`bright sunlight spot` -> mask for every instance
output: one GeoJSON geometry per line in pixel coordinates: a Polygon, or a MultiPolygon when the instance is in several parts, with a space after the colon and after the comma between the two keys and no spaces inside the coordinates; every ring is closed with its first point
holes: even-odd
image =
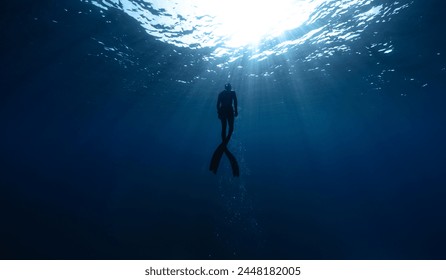
{"type": "Polygon", "coordinates": [[[237,47],[256,44],[263,39],[277,37],[285,31],[299,27],[306,21],[315,9],[324,0],[276,0],[272,1],[252,0],[227,0],[223,1],[201,0],[190,1],[204,13],[210,15],[213,19],[215,26],[215,35],[224,38],[228,47],[237,47]]]}
{"type": "Polygon", "coordinates": [[[305,22],[320,4],[329,0],[200,0],[141,0],[137,1],[127,0],[95,0],[91,2],[102,8],[114,7],[122,9],[128,14],[140,22],[143,27],[151,34],[160,40],[182,46],[198,45],[202,47],[221,46],[232,48],[237,48],[258,43],[262,40],[276,37],[288,30],[297,28],[305,22]]]}

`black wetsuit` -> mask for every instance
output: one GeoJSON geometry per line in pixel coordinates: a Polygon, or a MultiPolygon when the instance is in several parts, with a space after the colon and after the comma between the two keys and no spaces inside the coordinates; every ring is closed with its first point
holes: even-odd
{"type": "Polygon", "coordinates": [[[218,116],[221,121],[222,127],[222,131],[221,135],[223,143],[228,143],[233,132],[234,126],[234,116],[237,116],[237,99],[235,91],[224,90],[220,93],[218,97],[217,106],[218,116]],[[228,124],[229,126],[228,134],[226,137],[226,128],[228,124]],[[234,103],[234,108],[233,106],[234,103]]]}

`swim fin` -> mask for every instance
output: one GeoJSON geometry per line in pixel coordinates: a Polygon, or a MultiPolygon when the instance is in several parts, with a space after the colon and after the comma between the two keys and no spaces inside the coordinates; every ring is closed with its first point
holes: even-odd
{"type": "Polygon", "coordinates": [[[233,155],[226,147],[224,151],[228,158],[230,162],[234,178],[235,177],[239,177],[240,174],[239,167],[238,163],[234,155],[233,155]]]}
{"type": "Polygon", "coordinates": [[[221,160],[223,154],[226,149],[226,147],[225,143],[221,143],[216,149],[213,154],[210,165],[209,170],[213,172],[215,174],[217,173],[218,167],[221,160]]]}
{"type": "Polygon", "coordinates": [[[216,149],[212,157],[210,165],[209,170],[216,174],[222,157],[223,153],[225,153],[229,160],[231,165],[232,171],[234,177],[239,177],[240,174],[239,167],[238,163],[234,155],[228,150],[225,142],[222,142],[216,149]]]}

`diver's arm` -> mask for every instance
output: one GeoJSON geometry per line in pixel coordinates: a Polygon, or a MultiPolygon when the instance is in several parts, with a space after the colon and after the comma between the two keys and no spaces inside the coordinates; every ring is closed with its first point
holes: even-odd
{"type": "Polygon", "coordinates": [[[233,96],[234,104],[234,111],[236,118],[238,115],[238,108],[237,99],[235,91],[234,92],[233,96]]]}
{"type": "Polygon", "coordinates": [[[219,94],[217,102],[217,110],[218,118],[221,118],[221,109],[222,99],[221,94],[219,94]]]}
{"type": "Polygon", "coordinates": [[[220,110],[221,104],[221,94],[218,95],[217,106],[217,112],[221,111],[220,110]]]}

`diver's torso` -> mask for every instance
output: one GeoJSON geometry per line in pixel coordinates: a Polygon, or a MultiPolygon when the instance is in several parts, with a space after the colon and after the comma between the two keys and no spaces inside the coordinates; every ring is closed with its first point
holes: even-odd
{"type": "Polygon", "coordinates": [[[221,109],[225,110],[231,110],[233,109],[232,104],[233,97],[235,94],[235,92],[233,91],[229,91],[225,90],[220,93],[221,109]]]}

